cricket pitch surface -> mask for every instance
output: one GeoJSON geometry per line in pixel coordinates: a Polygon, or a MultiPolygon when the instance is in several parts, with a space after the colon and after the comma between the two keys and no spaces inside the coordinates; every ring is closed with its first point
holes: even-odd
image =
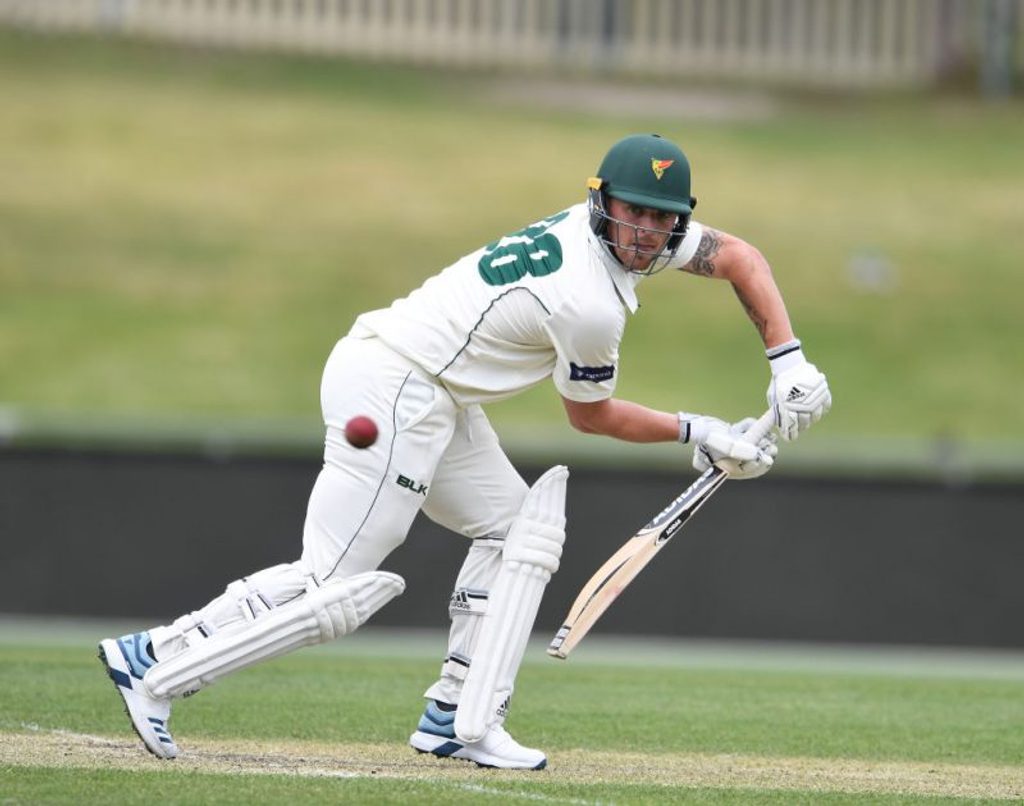
{"type": "Polygon", "coordinates": [[[1024,771],[1020,767],[722,754],[675,753],[667,754],[566,750],[549,753],[549,767],[541,772],[481,769],[470,763],[419,754],[403,744],[320,743],[291,741],[252,742],[196,739],[187,741],[178,760],[162,761],[149,756],[134,737],[108,737],[25,726],[23,732],[0,732],[0,765],[74,769],[110,769],[206,773],[226,775],[275,775],[317,778],[379,778],[442,781],[471,790],[491,782],[523,780],[570,784],[642,782],[646,784],[719,788],[916,795],[1015,800],[1024,799],[1024,771]]]}

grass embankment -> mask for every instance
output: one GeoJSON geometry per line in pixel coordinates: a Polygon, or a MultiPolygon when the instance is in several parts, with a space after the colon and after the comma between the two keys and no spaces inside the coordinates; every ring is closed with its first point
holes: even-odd
{"type": "MultiPolygon", "coordinates": [[[[721,122],[648,116],[624,118],[496,99],[494,79],[349,64],[338,61],[173,49],[158,45],[0,34],[0,393],[3,405],[73,417],[91,414],[228,418],[279,417],[318,423],[318,376],[331,345],[361,310],[385,305],[464,252],[582,198],[583,186],[610,142],[631,131],[657,130],[682,142],[692,159],[701,220],[758,244],[771,261],[809,355],[829,374],[837,401],[826,430],[833,436],[890,435],[966,438],[1024,436],[1024,377],[1017,356],[1024,243],[1019,194],[1024,181],[1024,120],[1019,103],[984,105],[973,101],[788,99],[770,116],[721,122]]],[[[725,284],[666,274],[644,282],[641,312],[627,329],[619,393],[653,405],[737,416],[759,410],[768,373],[754,332],[725,284]]],[[[554,391],[547,385],[492,412],[501,424],[563,419],[554,391]]]]}

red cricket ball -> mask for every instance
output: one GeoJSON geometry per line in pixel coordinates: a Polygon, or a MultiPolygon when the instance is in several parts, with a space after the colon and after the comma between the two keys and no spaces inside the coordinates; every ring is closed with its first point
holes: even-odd
{"type": "Polygon", "coordinates": [[[367,448],[374,444],[378,436],[378,428],[372,419],[366,416],[358,415],[350,419],[345,426],[345,435],[347,440],[352,446],[362,449],[367,448]]]}

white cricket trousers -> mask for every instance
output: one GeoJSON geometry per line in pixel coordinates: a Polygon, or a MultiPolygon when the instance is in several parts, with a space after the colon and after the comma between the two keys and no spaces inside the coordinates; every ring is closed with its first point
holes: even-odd
{"type": "Polygon", "coordinates": [[[427,694],[455,703],[470,660],[491,585],[500,567],[503,540],[529,489],[501,449],[496,435],[479,405],[460,409],[435,378],[373,337],[347,336],[338,341],[326,364],[321,385],[321,402],[326,431],[324,462],[310,496],[304,528],[301,561],[259,571],[229,585],[226,592],[205,607],[151,632],[158,660],[173,655],[194,641],[258,616],[260,610],[278,607],[305,593],[310,573],[321,583],[376,569],[405,539],[417,512],[422,508],[427,516],[442,526],[472,539],[468,556],[455,583],[449,607],[453,627],[441,678],[427,694]],[[371,416],[379,428],[378,440],[368,449],[356,449],[344,437],[345,423],[355,415],[371,416]]]}
{"type": "Polygon", "coordinates": [[[326,364],[321,389],[321,401],[326,431],[324,465],[311,494],[304,530],[302,561],[323,581],[376,569],[388,554],[403,542],[420,508],[435,522],[469,538],[503,537],[520,508],[528,488],[501,449],[496,435],[479,405],[461,410],[435,378],[386,347],[378,338],[346,337],[337,343],[326,364]],[[353,415],[369,415],[379,427],[378,441],[368,449],[355,449],[344,439],[344,426],[353,415]]]}

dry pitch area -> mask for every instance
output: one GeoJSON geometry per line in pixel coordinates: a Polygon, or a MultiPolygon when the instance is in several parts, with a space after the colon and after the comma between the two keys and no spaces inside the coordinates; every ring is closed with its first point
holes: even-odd
{"type": "MultiPolygon", "coordinates": [[[[542,779],[554,783],[645,783],[709,788],[877,794],[927,795],[1017,801],[1024,799],[1024,771],[1020,767],[900,762],[877,762],[842,759],[796,758],[682,753],[661,755],[573,750],[550,753],[549,768],[541,773],[483,770],[471,764],[419,755],[401,744],[336,744],[274,741],[265,743],[189,740],[183,749],[183,756],[169,763],[148,757],[134,738],[115,738],[26,726],[26,732],[0,734],[0,765],[61,768],[213,773],[235,775],[277,775],[316,778],[384,778],[446,782],[458,789],[485,792],[488,782],[542,779]]],[[[581,803],[589,801],[534,794],[530,800],[581,803]]]]}

